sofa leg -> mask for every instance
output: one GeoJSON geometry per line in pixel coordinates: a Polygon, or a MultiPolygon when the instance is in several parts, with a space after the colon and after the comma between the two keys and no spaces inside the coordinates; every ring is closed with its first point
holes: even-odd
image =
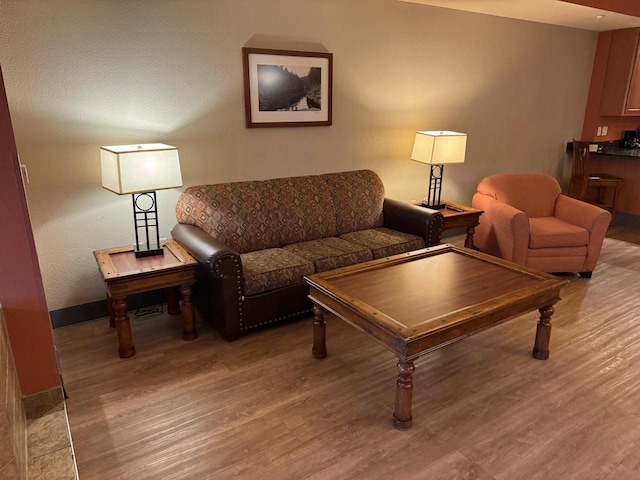
{"type": "Polygon", "coordinates": [[[588,271],[590,272],[579,272],[580,277],[582,278],[586,278],[588,279],[592,277],[592,272],[588,271]]]}

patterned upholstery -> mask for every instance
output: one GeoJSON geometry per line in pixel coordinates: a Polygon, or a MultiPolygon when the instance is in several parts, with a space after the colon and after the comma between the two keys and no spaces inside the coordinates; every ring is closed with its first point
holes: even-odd
{"type": "Polygon", "coordinates": [[[270,184],[265,182],[252,181],[188,187],[179,197],[176,207],[176,216],[179,223],[195,225],[216,239],[241,253],[251,251],[280,246],[281,242],[279,217],[270,184]]]}
{"type": "Polygon", "coordinates": [[[322,238],[335,235],[336,229],[336,214],[330,193],[318,175],[269,180],[271,194],[274,198],[278,217],[281,244],[289,244],[322,238]]]}
{"type": "Polygon", "coordinates": [[[382,227],[382,228],[362,230],[341,235],[340,238],[356,244],[361,245],[371,250],[374,259],[381,258],[418,249],[425,247],[424,240],[420,237],[406,233],[382,227]]]}
{"type": "Polygon", "coordinates": [[[319,176],[305,176],[268,180],[196,186],[187,188],[179,198],[176,207],[176,215],[178,222],[197,226],[221,242],[242,253],[335,235],[336,231],[336,214],[330,192],[319,176]]]}
{"type": "Polygon", "coordinates": [[[304,277],[314,273],[314,267],[312,263],[298,256],[279,248],[275,248],[241,254],[240,258],[242,263],[244,276],[244,295],[251,295],[285,286],[304,282],[304,277]]]}
{"type": "Polygon", "coordinates": [[[419,237],[382,227],[383,217],[384,187],[378,175],[369,170],[328,174],[188,187],[179,197],[176,207],[176,216],[179,223],[196,226],[240,254],[242,265],[244,295],[252,295],[285,286],[303,283],[305,275],[379,258],[424,247],[424,241],[419,237]]]}
{"type": "Polygon", "coordinates": [[[282,248],[287,251],[291,252],[312,262],[317,272],[325,271],[374,259],[371,252],[368,248],[334,237],[328,237],[321,239],[289,245],[282,248]]]}
{"type": "Polygon", "coordinates": [[[326,182],[335,206],[337,230],[338,235],[359,230],[383,226],[383,218],[382,209],[384,198],[384,186],[377,174],[369,170],[356,171],[328,174],[323,176],[326,182]]]}

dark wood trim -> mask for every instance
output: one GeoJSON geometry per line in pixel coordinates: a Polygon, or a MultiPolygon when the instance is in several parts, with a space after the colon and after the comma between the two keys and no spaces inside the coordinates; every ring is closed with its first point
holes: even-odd
{"type": "Polygon", "coordinates": [[[293,127],[320,126],[328,126],[332,125],[332,109],[333,69],[333,54],[328,52],[314,52],[306,51],[284,50],[262,48],[242,47],[243,65],[244,90],[245,106],[245,124],[247,128],[293,127]],[[251,104],[251,84],[250,77],[251,73],[249,56],[253,54],[280,56],[290,56],[320,58],[327,60],[327,73],[328,77],[327,94],[327,120],[317,121],[292,121],[270,122],[259,122],[254,119],[252,115],[251,104]]]}

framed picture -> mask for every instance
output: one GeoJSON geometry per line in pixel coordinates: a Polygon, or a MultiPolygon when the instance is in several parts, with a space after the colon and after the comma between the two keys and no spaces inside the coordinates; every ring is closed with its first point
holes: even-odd
{"type": "Polygon", "coordinates": [[[244,83],[246,126],[251,128],[264,127],[327,126],[332,124],[332,54],[320,52],[304,52],[243,47],[244,83]]]}

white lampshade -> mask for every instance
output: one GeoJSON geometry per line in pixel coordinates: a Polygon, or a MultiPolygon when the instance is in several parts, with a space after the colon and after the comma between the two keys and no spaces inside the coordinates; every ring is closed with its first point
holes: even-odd
{"type": "Polygon", "coordinates": [[[102,146],[100,150],[101,157],[102,187],[118,194],[129,194],[147,192],[183,186],[178,152],[176,147],[159,143],[151,144],[106,146],[102,146]]]}
{"type": "Polygon", "coordinates": [[[424,163],[429,164],[463,163],[465,159],[467,134],[449,131],[418,131],[416,134],[411,159],[424,163]]]}

